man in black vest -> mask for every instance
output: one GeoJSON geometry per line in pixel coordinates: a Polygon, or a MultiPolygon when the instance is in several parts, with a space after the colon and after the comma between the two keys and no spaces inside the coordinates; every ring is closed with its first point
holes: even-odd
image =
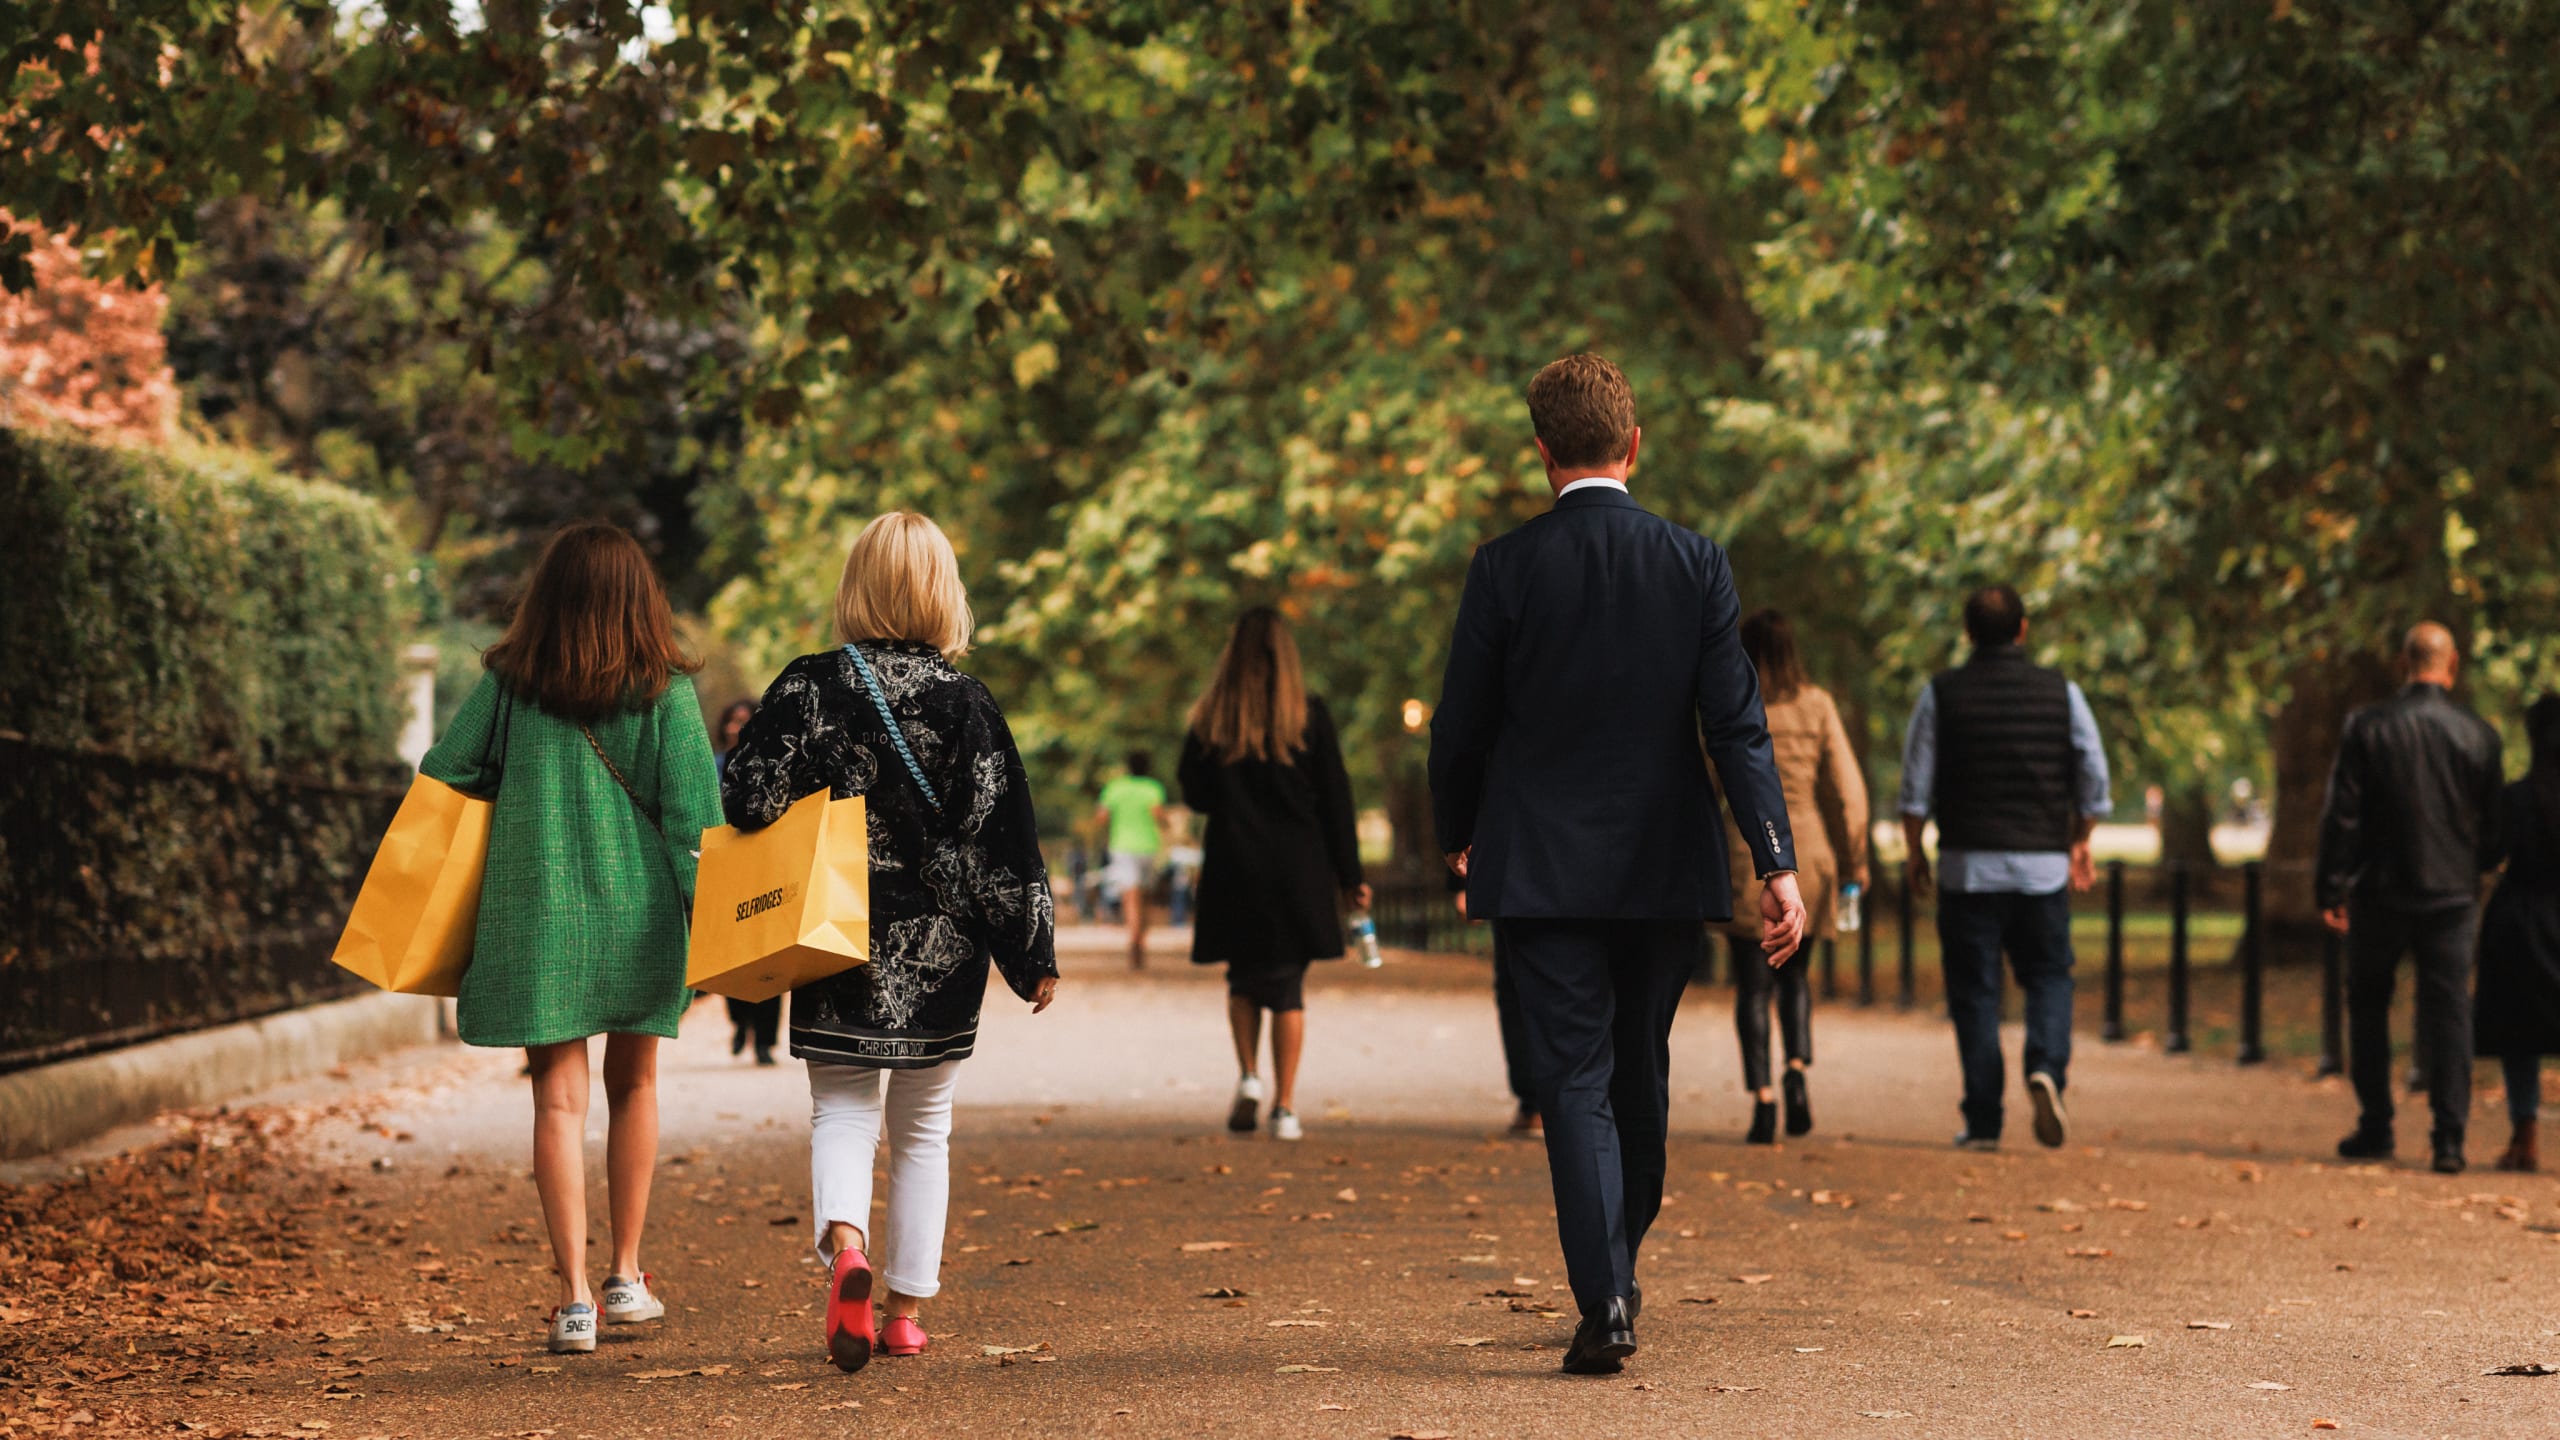
{"type": "Polygon", "coordinates": [[[2034,665],[2025,653],[2026,613],[2017,591],[2003,584],[1976,591],[1966,602],[1963,619],[1974,650],[1966,664],[1937,676],[1919,698],[1906,739],[1901,803],[1913,885],[1926,886],[1932,878],[1922,836],[1933,813],[1939,827],[1938,916],[1944,983],[1965,1083],[1959,1146],[1996,1149],[2003,1127],[2005,1071],[1998,1030],[2003,949],[2026,997],[2023,1062],[2037,1139],[2049,1148],[2064,1144],[2074,985],[2067,889],[2087,889],[2094,878],[2087,840],[2110,807],[2108,763],[2093,715],[2080,689],[2057,671],[2034,665]]]}
{"type": "Polygon", "coordinates": [[[2337,1148],[2341,1157],[2387,1159],[2394,1151],[2389,1014],[2398,963],[2405,953],[2415,958],[2416,1035],[2433,1113],[2433,1169],[2449,1175],[2462,1171],[2473,1053],[2469,976],[2477,931],[2479,879],[2500,853],[2495,828],[2503,779],[2502,745],[2495,730],[2450,695],[2460,663],[2452,633],[2429,621],[2412,628],[2402,645],[2406,685],[2396,697],[2354,711],[2343,726],[2325,804],[2316,872],[2326,922],[2347,935],[2351,1077],[2360,1102],[2360,1124],[2337,1148]]]}
{"type": "Polygon", "coordinates": [[[1515,984],[1535,1098],[1543,1117],[1562,1248],[1582,1322],[1563,1361],[1569,1373],[1614,1373],[1635,1349],[1638,1250],[1660,1207],[1667,1156],[1669,1028],[1703,940],[1702,922],[1731,915],[1722,823],[1706,762],[1711,754],[1764,886],[1762,948],[1781,964],[1803,940],[1791,832],[1753,669],[1738,640],[1740,606],[1726,554],[1713,542],[1642,510],[1626,491],[1641,439],[1627,381],[1605,358],[1577,354],[1543,368],[1528,387],[1529,411],[1556,503],[1550,512],[1478,548],[1468,573],[1431,738],[1430,773],[1438,837],[1453,869],[1466,878],[1469,914],[1492,921],[1515,984]]]}

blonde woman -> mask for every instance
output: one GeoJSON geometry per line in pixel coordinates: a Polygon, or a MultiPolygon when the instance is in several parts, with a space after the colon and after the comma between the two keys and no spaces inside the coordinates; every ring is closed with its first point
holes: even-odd
{"type": "Polygon", "coordinates": [[[731,824],[760,829],[811,792],[867,797],[872,951],[868,963],[792,992],[788,1048],[808,1065],[813,1101],[812,1164],[816,1244],[831,1273],[825,1325],[830,1356],[845,1371],[860,1370],[874,1354],[918,1355],[927,1345],[920,1304],[936,1294],[949,1197],[949,1142],[956,1071],[974,1049],[990,959],[1016,996],[1045,1011],[1056,987],[1052,901],[1023,764],[1004,718],[987,688],[951,664],[967,647],[973,622],[949,539],[928,517],[900,511],[874,519],[853,542],[834,605],[839,648],[795,659],[774,683],[727,759],[722,792],[731,824]],[[890,1152],[884,1244],[869,1233],[874,1160],[884,1143],[890,1152]],[[875,1327],[872,1254],[886,1288],[886,1318],[875,1327]]]}
{"type": "MultiPolygon", "coordinates": [[[[1805,908],[1807,937],[1831,934],[1842,882],[1865,886],[1868,876],[1868,798],[1854,750],[1831,694],[1808,678],[1790,626],[1782,612],[1766,608],[1741,620],[1738,639],[1757,673],[1774,755],[1797,847],[1797,876],[1805,908]]],[[[1726,927],[1733,946],[1737,1032],[1747,1087],[1754,1093],[1754,1112],[1747,1143],[1774,1144],[1783,1095],[1785,1133],[1799,1137],[1813,1129],[1807,1072],[1812,1064],[1810,942],[1774,971],[1764,960],[1758,923],[1738,920],[1726,927]],[[1774,993],[1785,1062],[1782,1092],[1771,1088],[1770,1012],[1774,993]]],[[[1725,820],[1735,917],[1757,917],[1760,888],[1748,851],[1729,813],[1725,820]]]]}
{"type": "Polygon", "coordinates": [[[1343,902],[1365,908],[1370,898],[1358,854],[1352,796],[1334,725],[1322,700],[1307,693],[1296,646],[1280,614],[1258,607],[1237,620],[1208,690],[1194,706],[1178,775],[1184,803],[1207,821],[1195,908],[1193,961],[1228,965],[1228,1011],[1240,1075],[1227,1124],[1238,1133],[1254,1131],[1266,1092],[1257,1068],[1263,1015],[1270,1014],[1272,1077],[1270,1121],[1273,1137],[1291,1142],[1303,1137],[1293,1098],[1304,1037],[1303,979],[1310,962],[1344,955],[1343,902]]]}

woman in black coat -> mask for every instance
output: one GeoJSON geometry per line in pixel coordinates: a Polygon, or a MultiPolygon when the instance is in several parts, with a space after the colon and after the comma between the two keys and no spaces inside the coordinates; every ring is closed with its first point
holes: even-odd
{"type": "Polygon", "coordinates": [[[1294,1089],[1304,1037],[1303,978],[1311,960],[1340,958],[1345,950],[1341,905],[1365,908],[1370,898],[1359,859],[1352,796],[1334,725],[1321,700],[1307,694],[1295,644],[1281,615],[1265,606],[1245,613],[1232,632],[1209,689],[1193,708],[1178,777],[1184,803],[1207,820],[1196,893],[1193,961],[1228,965],[1229,1016],[1241,1074],[1228,1120],[1231,1131],[1251,1132],[1265,1091],[1256,1067],[1264,1011],[1271,1012],[1273,1079],[1271,1122],[1274,1138],[1297,1141],[1303,1132],[1294,1110],[1294,1089]]]}
{"type": "Polygon", "coordinates": [[[2541,1056],[2560,1052],[2560,695],[2546,695],[2529,707],[2526,717],[2532,764],[2525,778],[2505,788],[2499,826],[2507,865],[2482,918],[2475,1013],[2475,1053],[2502,1056],[2514,1139],[2497,1167],[2508,1172],[2538,1170],[2537,1127],[2541,1056]]]}

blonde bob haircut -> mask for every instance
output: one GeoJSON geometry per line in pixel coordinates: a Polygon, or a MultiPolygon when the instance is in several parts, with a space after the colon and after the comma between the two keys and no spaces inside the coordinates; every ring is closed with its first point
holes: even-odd
{"type": "Polygon", "coordinates": [[[889,640],[931,644],[947,658],[955,658],[968,650],[975,623],[950,541],[938,525],[923,514],[901,511],[883,514],[864,526],[849,550],[833,609],[837,638],[846,643],[889,640]]]}

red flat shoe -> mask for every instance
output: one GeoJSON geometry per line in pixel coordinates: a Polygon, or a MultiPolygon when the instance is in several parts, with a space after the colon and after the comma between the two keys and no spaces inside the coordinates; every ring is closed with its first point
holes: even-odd
{"type": "Polygon", "coordinates": [[[876,1343],[872,1302],[873,1272],[861,1250],[850,1248],[838,1252],[833,1263],[825,1320],[830,1358],[839,1368],[849,1373],[858,1371],[870,1361],[876,1343]]]}
{"type": "Polygon", "coordinates": [[[917,1318],[906,1316],[892,1316],[883,1325],[880,1335],[880,1350],[888,1356],[912,1356],[922,1354],[929,1342],[928,1337],[917,1318]]]}

